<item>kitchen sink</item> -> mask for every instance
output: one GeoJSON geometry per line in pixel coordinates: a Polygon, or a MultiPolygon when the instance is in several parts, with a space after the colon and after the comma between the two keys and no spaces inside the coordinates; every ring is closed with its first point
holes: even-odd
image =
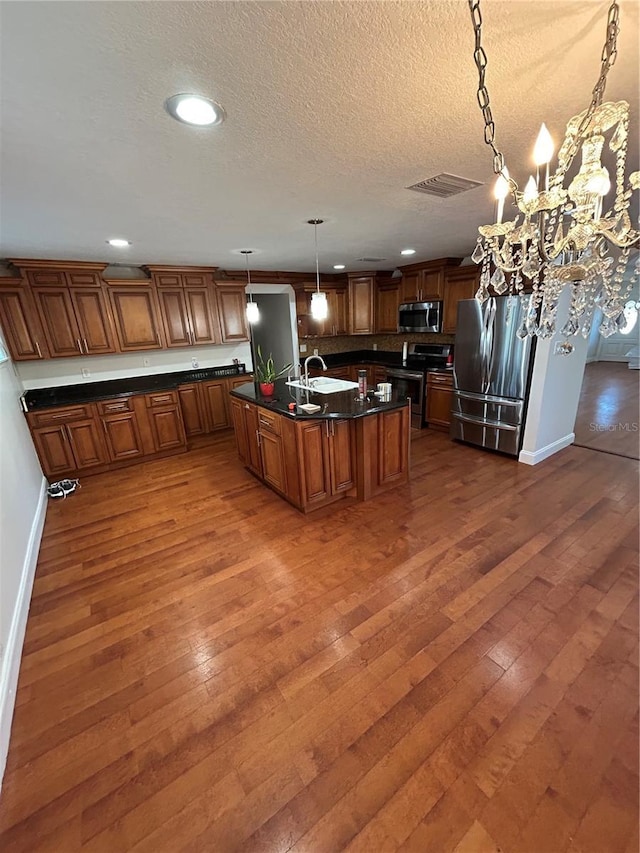
{"type": "Polygon", "coordinates": [[[358,388],[358,383],[350,381],[329,377],[321,377],[310,378],[308,386],[302,381],[288,381],[285,383],[289,386],[302,389],[310,392],[322,394],[328,394],[351,390],[358,388]]]}

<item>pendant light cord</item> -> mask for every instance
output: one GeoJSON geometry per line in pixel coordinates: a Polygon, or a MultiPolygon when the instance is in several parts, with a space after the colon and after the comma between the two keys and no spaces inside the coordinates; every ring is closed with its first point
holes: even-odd
{"type": "Polygon", "coordinates": [[[247,279],[247,287],[250,299],[250,302],[253,302],[253,295],[251,289],[251,284],[249,264],[249,255],[251,252],[247,250],[242,253],[245,254],[246,263],[247,279]]]}
{"type": "Polygon", "coordinates": [[[315,249],[316,271],[316,280],[317,292],[320,293],[319,282],[319,256],[318,252],[317,229],[317,222],[314,222],[314,231],[315,249]]]}

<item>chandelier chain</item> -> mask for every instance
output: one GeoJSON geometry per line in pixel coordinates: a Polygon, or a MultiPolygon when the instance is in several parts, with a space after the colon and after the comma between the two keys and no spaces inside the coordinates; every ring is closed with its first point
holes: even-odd
{"type": "MultiPolygon", "coordinates": [[[[491,109],[489,93],[485,82],[488,60],[482,44],[482,14],[480,6],[481,0],[468,0],[474,30],[475,40],[474,59],[478,74],[477,100],[484,119],[484,141],[493,151],[493,170],[496,175],[504,175],[505,163],[504,155],[497,146],[495,136],[495,123],[491,109]]],[[[619,33],[619,4],[614,0],[609,8],[606,32],[606,38],[601,55],[601,68],[599,77],[592,92],[592,99],[579,128],[576,138],[580,137],[588,125],[594,112],[602,102],[609,70],[615,62],[617,55],[617,37],[619,33]]],[[[516,181],[510,175],[507,179],[514,198],[519,193],[516,181]]]]}

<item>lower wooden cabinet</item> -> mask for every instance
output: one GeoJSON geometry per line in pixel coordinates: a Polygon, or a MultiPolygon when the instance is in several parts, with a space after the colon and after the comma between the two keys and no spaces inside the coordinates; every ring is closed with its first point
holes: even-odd
{"type": "Polygon", "coordinates": [[[231,425],[229,415],[227,399],[229,386],[225,378],[222,379],[202,382],[201,384],[205,402],[208,419],[209,430],[226,429],[231,425]]]}
{"type": "Polygon", "coordinates": [[[105,443],[97,422],[93,417],[75,420],[72,410],[68,423],[53,422],[49,425],[33,428],[32,433],[35,447],[46,475],[64,475],[74,471],[81,471],[106,464],[108,459],[105,443]]]}
{"type": "Polygon", "coordinates": [[[424,419],[430,427],[436,427],[448,430],[451,420],[451,413],[453,394],[453,375],[445,374],[427,373],[425,409],[424,419]]]}
{"type": "Polygon", "coordinates": [[[155,451],[160,452],[186,447],[186,436],[180,409],[179,400],[177,391],[146,394],[147,415],[152,433],[155,451]]]}
{"type": "Polygon", "coordinates": [[[33,441],[44,472],[46,476],[65,475],[76,469],[74,459],[66,430],[66,426],[62,425],[36,428],[32,432],[33,441]]]}
{"type": "Polygon", "coordinates": [[[145,455],[136,412],[124,412],[120,414],[111,414],[101,417],[110,461],[115,462],[128,460],[145,455]]]}
{"type": "Polygon", "coordinates": [[[214,380],[194,382],[179,386],[178,391],[179,399],[186,435],[189,438],[222,429],[227,429],[233,425],[233,410],[231,406],[229,392],[235,387],[252,381],[252,375],[242,375],[242,376],[224,377],[214,380]]]}

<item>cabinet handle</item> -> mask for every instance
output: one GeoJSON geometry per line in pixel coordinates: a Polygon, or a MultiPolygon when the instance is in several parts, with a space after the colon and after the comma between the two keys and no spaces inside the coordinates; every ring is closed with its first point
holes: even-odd
{"type": "Polygon", "coordinates": [[[35,341],[35,344],[36,348],[39,358],[43,358],[40,346],[38,341],[35,341]]]}
{"type": "Polygon", "coordinates": [[[127,409],[127,405],[125,404],[111,404],[104,407],[109,411],[122,411],[127,409]]]}
{"type": "Polygon", "coordinates": [[[86,354],[90,353],[89,352],[89,350],[86,338],[81,339],[83,340],[84,345],[86,354]]]}
{"type": "Polygon", "coordinates": [[[157,396],[154,396],[154,402],[166,402],[171,401],[171,395],[167,395],[159,396],[155,395],[157,396]]]}
{"type": "Polygon", "coordinates": [[[259,430],[256,430],[256,437],[257,445],[260,446],[261,446],[261,436],[259,430]]]}
{"type": "Polygon", "coordinates": [[[78,337],[77,342],[77,346],[78,348],[80,353],[83,354],[82,343],[81,345],[81,341],[78,337]]]}
{"type": "Polygon", "coordinates": [[[62,431],[62,436],[64,441],[67,442],[69,441],[67,433],[67,427],[64,425],[63,424],[62,431]]]}
{"type": "Polygon", "coordinates": [[[68,413],[64,412],[66,413],[48,415],[48,417],[53,420],[54,419],[66,418],[68,417],[68,413]]]}
{"type": "Polygon", "coordinates": [[[245,403],[245,409],[250,409],[250,405],[247,403],[245,403]]]}

